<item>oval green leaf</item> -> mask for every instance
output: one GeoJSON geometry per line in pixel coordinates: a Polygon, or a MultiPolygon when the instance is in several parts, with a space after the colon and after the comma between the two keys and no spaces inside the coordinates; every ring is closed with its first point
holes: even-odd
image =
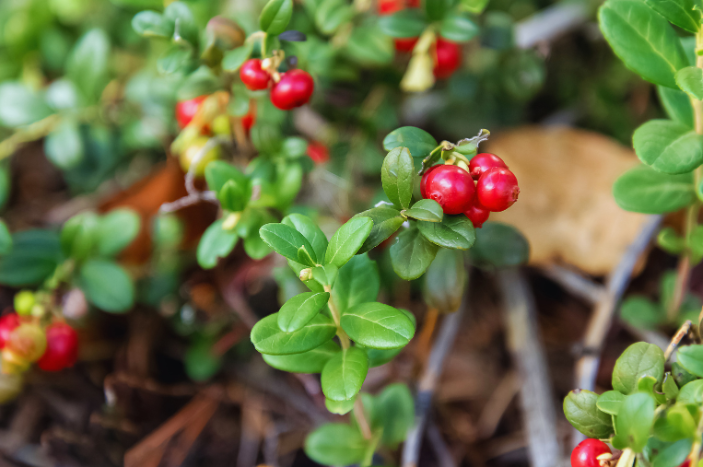
{"type": "Polygon", "coordinates": [[[335,264],[339,269],[350,260],[359,250],[370,234],[373,226],[373,221],[367,217],[355,217],[350,220],[340,227],[331,238],[325,254],[325,264],[335,264]]]}
{"type": "MultiPolygon", "coordinates": [[[[393,269],[403,280],[411,280],[420,277],[427,269],[436,256],[439,247],[428,240],[423,236],[417,228],[411,228],[402,232],[391,247],[390,252],[393,269]]],[[[438,225],[438,223],[426,223],[429,225],[438,225]]]]}
{"type": "Polygon", "coordinates": [[[281,308],[278,314],[278,325],[281,330],[287,332],[292,332],[296,331],[304,326],[314,318],[329,300],[330,294],[326,292],[321,293],[307,292],[298,295],[288,300],[281,308]]]}
{"type": "Polygon", "coordinates": [[[274,313],[257,322],[251,332],[251,340],[257,351],[264,354],[277,355],[299,354],[313,349],[332,339],[338,329],[331,319],[321,314],[316,315],[305,327],[293,332],[286,332],[281,330],[278,324],[278,313],[274,313]]]}
{"type": "Polygon", "coordinates": [[[599,410],[597,406],[598,395],[590,391],[577,389],[570,392],[564,400],[563,407],[564,413],[568,421],[579,431],[589,438],[606,438],[613,433],[612,421],[611,416],[606,413],[599,410]]]}
{"type": "Polygon", "coordinates": [[[302,353],[286,355],[277,355],[263,354],[264,361],[274,368],[287,372],[308,374],[321,373],[324,366],[332,356],[341,351],[340,346],[331,340],[311,350],[302,353]]]}
{"type": "Polygon", "coordinates": [[[415,327],[410,319],[402,312],[390,306],[376,302],[357,304],[345,311],[341,319],[341,326],[351,339],[367,347],[381,349],[391,349],[403,347],[413,338],[415,327]]]}
{"type": "Polygon", "coordinates": [[[89,301],[97,307],[108,312],[119,313],[128,311],[133,306],[135,293],[133,281],[122,267],[111,261],[96,259],[90,259],[84,263],[79,272],[79,286],[89,301]]]}
{"type": "Polygon", "coordinates": [[[638,128],[633,135],[633,147],[640,160],[657,171],[669,174],[680,174],[689,172],[703,163],[703,137],[682,123],[670,120],[650,120],[638,128]]]}
{"type": "Polygon", "coordinates": [[[614,389],[626,395],[636,391],[639,380],[645,376],[651,376],[658,382],[662,381],[663,377],[665,360],[663,352],[658,346],[644,342],[639,342],[629,346],[617,360],[612,375],[612,385],[614,389]]]}
{"type": "Polygon", "coordinates": [[[658,172],[646,166],[639,166],[628,171],[617,179],[613,187],[613,194],[618,205],[625,210],[648,214],[661,214],[676,211],[691,204],[695,199],[692,174],[669,175],[658,172]]]}
{"type": "Polygon", "coordinates": [[[401,209],[407,209],[410,205],[412,197],[414,185],[414,163],[409,151],[406,147],[396,147],[389,152],[384,160],[381,172],[381,180],[383,189],[391,202],[397,207],[401,209]]]}
{"type": "Polygon", "coordinates": [[[422,221],[418,222],[417,227],[425,238],[434,244],[445,248],[462,250],[466,250],[472,247],[476,239],[476,233],[472,222],[463,214],[457,215],[444,215],[441,222],[428,222],[422,221]]]}
{"type": "Polygon", "coordinates": [[[354,347],[350,347],[335,355],[329,360],[323,369],[321,376],[321,386],[325,397],[334,401],[343,401],[352,399],[358,394],[365,379],[368,371],[368,358],[364,350],[354,347]]]}
{"type": "Polygon", "coordinates": [[[428,222],[441,222],[443,218],[443,211],[441,206],[435,201],[431,199],[422,199],[417,202],[409,209],[404,213],[407,217],[428,222]]]}
{"type": "Polygon", "coordinates": [[[367,252],[378,246],[398,230],[405,220],[400,214],[398,210],[393,207],[387,206],[379,206],[360,213],[354,217],[369,217],[373,222],[373,226],[370,234],[358,252],[360,254],[367,252]]]}

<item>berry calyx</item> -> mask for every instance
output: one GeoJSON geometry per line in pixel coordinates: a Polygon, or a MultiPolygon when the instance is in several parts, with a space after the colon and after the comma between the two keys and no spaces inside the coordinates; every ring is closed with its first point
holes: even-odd
{"type": "Polygon", "coordinates": [[[490,169],[496,167],[508,168],[504,161],[499,157],[494,154],[488,153],[479,153],[470,160],[469,171],[472,177],[476,180],[485,172],[490,169]]]}
{"type": "Polygon", "coordinates": [[[482,228],[483,223],[487,221],[490,215],[490,211],[479,203],[477,197],[475,197],[470,207],[465,211],[465,215],[469,218],[475,228],[482,228]]]}
{"type": "Polygon", "coordinates": [[[491,211],[496,212],[504,211],[514,204],[517,200],[520,192],[517,180],[515,176],[508,168],[490,168],[480,176],[476,186],[476,190],[479,202],[484,206],[491,211]]]}
{"type": "Polygon", "coordinates": [[[600,440],[590,438],[583,441],[576,446],[572,452],[570,457],[572,467],[602,467],[598,457],[604,454],[611,454],[610,448],[600,440]]]}
{"type": "Polygon", "coordinates": [[[312,76],[308,73],[299,69],[296,69],[283,73],[279,81],[273,85],[270,95],[271,101],[276,107],[282,110],[289,110],[306,104],[310,99],[314,90],[314,82],[312,76]]]}
{"type": "Polygon", "coordinates": [[[16,313],[12,313],[5,315],[0,318],[0,349],[4,348],[9,340],[11,334],[16,328],[20,326],[21,322],[19,315],[16,313]]]}
{"type": "Polygon", "coordinates": [[[412,52],[419,39],[418,37],[413,37],[411,38],[396,38],[394,41],[396,51],[403,53],[408,53],[412,52]]]}
{"type": "Polygon", "coordinates": [[[435,77],[439,79],[444,79],[450,77],[459,67],[461,63],[461,48],[457,43],[438,38],[435,45],[435,65],[433,71],[435,77]]]}
{"type": "Polygon", "coordinates": [[[311,141],[308,145],[307,154],[313,161],[317,165],[325,163],[329,161],[330,157],[328,149],[325,145],[317,142],[311,141]]]}
{"type": "MultiPolygon", "coordinates": [[[[191,142],[191,143],[183,152],[179,157],[179,159],[182,169],[186,172],[188,172],[194,160],[201,150],[207,143],[209,139],[203,136],[200,136],[191,142]]],[[[198,162],[194,170],[195,176],[204,176],[205,167],[211,162],[221,158],[221,152],[219,146],[216,146],[209,150],[198,162]]]]}
{"type": "Polygon", "coordinates": [[[201,104],[207,97],[206,94],[195,98],[183,101],[179,101],[176,105],[175,112],[175,116],[179,126],[182,129],[186,127],[192,120],[198,111],[201,104]]]}
{"type": "Polygon", "coordinates": [[[54,323],[46,328],[46,333],[47,345],[46,350],[37,363],[38,367],[45,371],[59,371],[74,365],[78,356],[78,336],[76,332],[72,327],[65,323],[54,323]]]}
{"type": "Polygon", "coordinates": [[[264,70],[262,67],[262,61],[259,59],[249,59],[240,67],[240,78],[243,83],[248,89],[253,91],[267,89],[272,78],[268,71],[264,70]]]}
{"type": "MultiPolygon", "coordinates": [[[[426,199],[432,199],[440,204],[445,214],[460,214],[465,212],[471,205],[475,195],[475,189],[474,182],[470,175],[467,171],[460,167],[452,165],[440,165],[435,169],[427,172],[423,177],[425,186],[424,190],[426,199]]],[[[421,186],[424,184],[421,179],[421,186]]]]}

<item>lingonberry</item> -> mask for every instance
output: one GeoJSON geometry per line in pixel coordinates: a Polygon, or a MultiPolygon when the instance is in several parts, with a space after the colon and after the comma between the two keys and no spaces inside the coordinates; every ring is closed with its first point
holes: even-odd
{"type": "Polygon", "coordinates": [[[208,96],[204,95],[195,98],[183,101],[179,101],[176,105],[175,112],[176,119],[181,129],[184,128],[191,122],[198,110],[201,104],[208,96]]]}
{"type": "Polygon", "coordinates": [[[478,201],[489,210],[494,212],[498,212],[506,210],[516,202],[520,191],[516,177],[509,169],[497,167],[489,169],[480,176],[476,186],[478,201]]]}
{"type": "Polygon", "coordinates": [[[678,466],[680,467],[689,467],[690,465],[690,459],[687,458],[683,463],[678,466]]]}
{"type": "Polygon", "coordinates": [[[32,323],[22,323],[11,332],[9,337],[3,350],[3,359],[6,353],[13,353],[13,359],[26,362],[33,362],[39,359],[44,353],[47,343],[45,331],[36,324],[32,323]]]}
{"type": "Polygon", "coordinates": [[[403,53],[407,53],[412,52],[419,39],[420,38],[414,37],[409,38],[396,38],[394,41],[396,51],[403,53]]]}
{"type": "Polygon", "coordinates": [[[435,45],[435,65],[433,71],[435,78],[442,79],[450,77],[459,67],[461,63],[461,48],[457,43],[438,38],[435,45]]]}
{"type": "Polygon", "coordinates": [[[283,73],[279,81],[273,85],[270,95],[271,101],[276,107],[282,110],[289,110],[306,104],[310,99],[314,90],[314,82],[312,76],[303,70],[295,69],[290,71],[283,73]]]}
{"type": "Polygon", "coordinates": [[[610,454],[611,452],[610,448],[600,440],[589,438],[578,444],[571,453],[571,467],[602,467],[598,459],[602,454],[610,454]]]}
{"type": "Polygon", "coordinates": [[[307,154],[317,165],[322,164],[327,162],[330,158],[329,152],[326,146],[320,143],[312,141],[308,145],[307,154]]]}
{"type": "Polygon", "coordinates": [[[508,168],[504,161],[499,157],[494,154],[488,153],[479,153],[470,160],[469,170],[472,177],[477,180],[481,174],[490,169],[496,167],[508,168]]]}
{"type": "MultiPolygon", "coordinates": [[[[179,157],[179,160],[182,168],[185,172],[189,171],[193,161],[208,141],[208,137],[200,136],[190,143],[190,144],[179,157]]],[[[219,159],[221,155],[220,147],[216,145],[201,157],[194,170],[195,176],[201,176],[204,174],[205,168],[210,162],[219,159]]]]}
{"type": "Polygon", "coordinates": [[[59,371],[72,366],[76,362],[78,354],[78,336],[75,330],[67,324],[63,323],[54,323],[46,328],[46,333],[47,345],[46,350],[42,356],[37,362],[38,367],[45,371],[59,371]]]}
{"type": "Polygon", "coordinates": [[[392,14],[403,9],[403,2],[398,0],[380,0],[378,3],[378,12],[380,16],[388,15],[392,14]]]}
{"type": "Polygon", "coordinates": [[[470,207],[465,211],[465,215],[469,218],[475,228],[482,228],[483,223],[487,221],[490,215],[490,211],[479,203],[477,197],[475,197],[470,207]]]}
{"type": "Polygon", "coordinates": [[[14,329],[18,327],[21,323],[19,315],[16,313],[12,313],[5,315],[0,318],[0,349],[4,348],[9,339],[11,334],[14,329]]]}
{"type": "Polygon", "coordinates": [[[259,59],[249,59],[240,67],[240,78],[243,83],[248,89],[253,91],[266,89],[271,81],[271,76],[268,71],[262,69],[262,61],[259,59]]]}
{"type": "Polygon", "coordinates": [[[421,179],[420,184],[420,188],[421,196],[426,199],[427,198],[426,191],[427,180],[429,179],[429,174],[440,167],[442,167],[442,164],[438,164],[440,165],[435,165],[429,168],[425,173],[421,179]]]}
{"type": "MultiPolygon", "coordinates": [[[[441,165],[425,174],[422,178],[427,178],[424,182],[425,198],[432,199],[440,204],[445,214],[460,214],[468,210],[475,196],[475,189],[474,182],[470,175],[467,171],[460,167],[452,165],[441,165]]],[[[421,179],[421,187],[423,182],[421,179]]]]}

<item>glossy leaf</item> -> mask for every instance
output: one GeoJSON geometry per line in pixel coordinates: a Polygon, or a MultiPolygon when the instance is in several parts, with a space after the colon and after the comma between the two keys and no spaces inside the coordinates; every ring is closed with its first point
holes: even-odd
{"type": "Polygon", "coordinates": [[[464,255],[459,251],[441,248],[424,276],[423,297],[428,305],[440,311],[449,313],[458,310],[467,282],[467,275],[464,263],[464,255]]]}
{"type": "Polygon", "coordinates": [[[419,161],[429,155],[430,152],[436,148],[438,144],[434,138],[427,132],[416,127],[406,126],[397,129],[388,134],[384,139],[383,146],[385,150],[390,151],[398,147],[407,147],[415,161],[419,161]]]}
{"type": "Polygon", "coordinates": [[[321,373],[324,366],[332,356],[341,351],[340,347],[333,341],[329,340],[323,344],[311,350],[301,353],[286,355],[278,355],[262,354],[264,361],[274,368],[284,371],[295,373],[303,373],[308,374],[321,373]]]}
{"type": "Polygon", "coordinates": [[[110,54],[110,39],[102,29],[92,29],[85,33],[79,40],[73,49],[66,64],[66,75],[75,84],[77,89],[91,102],[97,101],[107,81],[108,61],[110,54]]]}
{"type": "Polygon", "coordinates": [[[331,319],[321,314],[317,315],[301,329],[293,332],[286,332],[281,330],[278,324],[278,313],[274,313],[258,321],[251,331],[251,340],[257,351],[263,354],[280,355],[298,354],[309,351],[331,340],[336,333],[337,328],[331,319]]]}
{"type": "Polygon", "coordinates": [[[280,309],[278,315],[278,324],[281,330],[291,333],[300,329],[313,319],[328,302],[330,294],[326,292],[322,293],[309,292],[300,294],[287,301],[280,309]]]}
{"type": "Polygon", "coordinates": [[[640,160],[657,171],[669,174],[679,174],[689,172],[703,163],[703,136],[699,135],[685,125],[671,120],[650,120],[638,128],[633,135],[633,145],[636,153],[640,160]]]}
{"type": "Polygon", "coordinates": [[[259,27],[265,32],[270,35],[277,35],[285,31],[286,28],[291,19],[293,11],[293,0],[270,0],[263,9],[259,19],[259,27]]]}
{"type": "Polygon", "coordinates": [[[665,379],[662,388],[668,400],[674,400],[678,397],[679,393],[679,389],[672,375],[668,373],[665,375],[665,379]]]}
{"type": "Polygon", "coordinates": [[[382,443],[386,446],[393,448],[406,439],[408,431],[413,427],[415,416],[415,402],[406,384],[396,383],[388,386],[375,398],[373,424],[383,428],[382,443]]]}
{"type": "Polygon", "coordinates": [[[444,215],[441,222],[418,222],[417,227],[424,237],[432,243],[445,248],[463,250],[467,250],[473,246],[476,238],[476,233],[473,225],[469,219],[463,214],[457,215],[444,215]]]}
{"type": "Polygon", "coordinates": [[[453,14],[445,17],[441,23],[440,28],[440,33],[443,38],[450,41],[459,42],[467,42],[474,38],[479,32],[479,28],[468,16],[460,14],[453,14]]]}
{"type": "Polygon", "coordinates": [[[363,303],[372,302],[376,300],[380,289],[380,278],[378,268],[375,262],[369,259],[367,255],[356,255],[349,262],[339,269],[338,278],[332,290],[332,299],[336,307],[342,315],[348,309],[356,305],[363,303]]]}
{"type": "Polygon", "coordinates": [[[597,406],[598,395],[590,391],[577,389],[570,392],[564,400],[563,407],[564,413],[568,421],[579,431],[587,437],[596,438],[605,438],[613,433],[613,429],[611,416],[599,410],[597,406]]]}
{"type": "Polygon", "coordinates": [[[650,435],[654,420],[655,401],[649,394],[643,393],[636,393],[626,396],[624,401],[615,420],[615,427],[616,435],[613,441],[614,445],[627,446],[637,453],[642,452],[650,435]]]}
{"type": "Polygon", "coordinates": [[[612,415],[617,415],[620,407],[625,399],[625,395],[619,392],[614,390],[610,390],[605,392],[598,397],[596,404],[597,408],[602,412],[612,415]]]}
{"type": "Polygon", "coordinates": [[[219,219],[209,226],[201,238],[197,248],[196,256],[199,265],[205,269],[210,269],[216,266],[218,259],[226,257],[234,248],[238,240],[238,236],[235,231],[223,229],[223,219],[219,219]]]}
{"type": "Polygon", "coordinates": [[[141,220],[138,214],[134,211],[130,209],[116,209],[102,216],[99,220],[97,246],[98,253],[103,256],[113,256],[118,254],[125,248],[132,243],[139,233],[141,225],[141,220]]]}
{"type": "Polygon", "coordinates": [[[0,107],[0,126],[4,126],[12,128],[33,123],[51,115],[52,111],[47,104],[41,95],[31,90],[23,84],[12,82],[4,82],[0,84],[0,101],[2,104],[0,107]]]}
{"type": "Polygon", "coordinates": [[[392,203],[397,207],[401,209],[407,209],[410,205],[412,197],[414,185],[414,167],[413,160],[408,149],[404,147],[397,147],[389,152],[384,160],[381,172],[381,180],[384,191],[392,203]]]}
{"type": "Polygon", "coordinates": [[[694,128],[694,119],[693,110],[689,96],[682,91],[664,86],[657,86],[657,91],[661,102],[667,114],[671,119],[683,124],[690,128],[694,128]]]}
{"type": "Polygon", "coordinates": [[[682,439],[666,447],[657,453],[652,462],[652,467],[677,467],[683,464],[690,453],[692,448],[692,439],[682,439]]]}
{"type": "Polygon", "coordinates": [[[645,297],[634,295],[630,295],[622,302],[620,313],[620,318],[627,323],[641,329],[650,329],[654,328],[666,318],[665,312],[656,304],[645,297]]]}
{"type": "Polygon", "coordinates": [[[399,38],[406,38],[419,37],[423,32],[427,26],[427,22],[419,12],[414,9],[405,9],[389,15],[379,17],[378,25],[381,31],[388,36],[399,38]]]}
{"type": "Polygon", "coordinates": [[[12,249],[0,257],[0,284],[15,287],[39,284],[54,272],[61,259],[61,249],[59,237],[55,232],[46,230],[30,230],[15,233],[12,237],[12,249]]]}
{"type": "Polygon", "coordinates": [[[701,12],[696,4],[696,0],[645,0],[645,3],[673,24],[691,33],[695,33],[701,28],[701,12]]]}
{"type": "Polygon", "coordinates": [[[424,0],[422,3],[424,7],[426,13],[428,17],[432,20],[440,20],[447,15],[452,8],[457,2],[456,0],[424,0]]]}
{"type": "Polygon", "coordinates": [[[83,264],[79,272],[79,286],[88,300],[98,308],[108,312],[119,313],[128,311],[132,306],[134,302],[135,291],[132,279],[122,267],[112,261],[96,259],[90,259],[83,264]]]}
{"type": "Polygon", "coordinates": [[[658,417],[654,424],[654,434],[658,439],[668,442],[674,442],[683,439],[689,439],[695,437],[696,427],[696,423],[693,417],[684,404],[677,404],[668,409],[663,416],[658,417]]]}
{"type": "Polygon", "coordinates": [[[343,0],[322,0],[318,5],[315,11],[315,23],[320,31],[326,35],[334,34],[342,25],[350,21],[353,17],[355,12],[351,5],[343,0]]]}
{"type": "MultiPolygon", "coordinates": [[[[407,280],[415,279],[423,275],[431,263],[434,259],[439,247],[428,240],[423,236],[417,228],[410,228],[400,233],[390,249],[391,258],[393,269],[402,279],[407,280]]],[[[435,223],[426,223],[429,225],[438,225],[435,223]]]]}
{"type": "Polygon", "coordinates": [[[703,376],[703,345],[692,345],[679,348],[677,352],[677,360],[686,370],[692,374],[700,377],[703,376]]]}
{"type": "Polygon", "coordinates": [[[137,13],[132,20],[132,28],[139,34],[146,37],[154,36],[159,37],[171,37],[173,33],[174,27],[173,23],[165,18],[158,12],[148,10],[137,13]]]}
{"type": "Polygon", "coordinates": [[[692,98],[698,100],[703,100],[703,70],[695,66],[691,66],[689,67],[683,68],[677,72],[675,76],[676,82],[679,88],[692,98]]]}
{"type": "Polygon", "coordinates": [[[235,72],[250,58],[253,49],[251,44],[245,44],[225,53],[222,62],[222,69],[229,72],[235,72]]]}
{"type": "Polygon", "coordinates": [[[369,359],[369,367],[375,367],[383,365],[393,360],[402,350],[402,348],[392,349],[379,349],[365,348],[367,355],[369,359]]]}
{"type": "Polygon", "coordinates": [[[314,267],[317,263],[317,258],[314,249],[310,243],[303,235],[293,228],[287,225],[281,224],[268,224],[260,228],[260,234],[263,240],[275,251],[288,259],[302,263],[314,267]],[[297,251],[302,247],[307,251],[308,255],[300,257],[297,251]]]}
{"type": "Polygon", "coordinates": [[[639,166],[628,171],[618,178],[613,187],[613,194],[618,205],[625,210],[649,214],[661,214],[676,211],[691,204],[695,198],[692,174],[669,175],[663,174],[645,166],[639,166]]]}
{"type": "Polygon", "coordinates": [[[365,242],[359,250],[359,254],[367,252],[371,250],[379,245],[399,229],[405,220],[397,209],[393,207],[382,205],[360,213],[354,217],[369,217],[373,222],[373,226],[371,232],[365,242]]]}
{"type": "Polygon", "coordinates": [[[79,128],[76,122],[66,119],[53,131],[48,135],[44,142],[45,153],[48,159],[57,167],[63,170],[67,170],[72,168],[79,164],[83,160],[84,154],[84,147],[79,128]]]}
{"type": "Polygon", "coordinates": [[[355,217],[350,220],[340,227],[330,240],[325,255],[325,264],[335,264],[339,269],[350,260],[359,250],[370,234],[373,226],[373,221],[367,217],[355,217]]]}
{"type": "Polygon", "coordinates": [[[347,465],[358,464],[364,459],[369,443],[356,428],[344,423],[328,423],[319,427],[307,436],[305,443],[305,453],[312,460],[323,465],[347,465]]]}
{"type": "Polygon", "coordinates": [[[664,366],[665,361],[663,351],[656,345],[643,342],[639,342],[629,346],[617,360],[614,367],[612,377],[612,385],[614,389],[626,395],[636,391],[638,382],[643,376],[651,376],[659,382],[663,380],[664,366]]]}
{"type": "Polygon", "coordinates": [[[405,212],[405,216],[418,220],[429,222],[441,222],[443,218],[443,211],[441,206],[435,201],[431,199],[422,199],[417,202],[409,209],[405,212]]]}
{"type": "Polygon", "coordinates": [[[345,311],[341,319],[341,326],[351,339],[367,347],[382,349],[390,349],[404,347],[414,335],[415,327],[411,321],[400,311],[390,306],[376,302],[356,304],[345,311]]]}
{"type": "Polygon", "coordinates": [[[312,221],[309,217],[299,214],[292,214],[285,217],[282,221],[283,224],[292,227],[302,234],[310,243],[312,246],[317,258],[323,258],[327,249],[328,241],[325,235],[315,222],[312,221]]]}
{"type": "Polygon", "coordinates": [[[0,218],[0,256],[8,254],[12,249],[13,242],[11,234],[5,222],[0,218]]]}
{"type": "Polygon", "coordinates": [[[244,185],[248,184],[248,178],[236,167],[226,162],[217,160],[209,163],[205,169],[205,178],[210,189],[216,193],[220,191],[228,181],[232,180],[238,185],[244,185]]]}
{"type": "Polygon", "coordinates": [[[349,400],[355,397],[359,392],[368,372],[368,358],[365,352],[361,349],[354,347],[350,347],[334,355],[327,363],[323,369],[321,376],[321,386],[325,397],[334,401],[340,401],[349,400]]]}
{"type": "Polygon", "coordinates": [[[690,404],[699,405],[703,404],[703,380],[700,379],[689,382],[681,387],[677,400],[678,403],[683,404],[690,404]]]}

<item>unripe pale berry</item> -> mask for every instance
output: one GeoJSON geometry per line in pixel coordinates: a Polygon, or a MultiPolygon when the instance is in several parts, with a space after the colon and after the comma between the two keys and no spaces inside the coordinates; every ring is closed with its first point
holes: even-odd
{"type": "Polygon", "coordinates": [[[465,211],[465,215],[469,218],[475,228],[482,228],[483,223],[487,221],[490,215],[490,211],[483,206],[479,203],[477,197],[475,197],[470,207],[465,211]]]}
{"type": "Polygon", "coordinates": [[[76,332],[72,327],[65,323],[54,323],[46,328],[46,333],[47,345],[46,350],[36,364],[44,371],[59,371],[74,365],[78,356],[78,336],[76,332]]]}
{"type": "Polygon", "coordinates": [[[488,153],[479,153],[470,160],[469,167],[469,171],[472,177],[477,181],[481,174],[494,167],[508,168],[504,161],[499,157],[494,154],[488,153]]]}
{"type": "Polygon", "coordinates": [[[273,85],[270,95],[271,101],[276,107],[282,110],[289,110],[306,104],[310,99],[314,90],[314,82],[312,76],[303,70],[295,69],[290,71],[283,73],[279,81],[273,85]]]}
{"type": "Polygon", "coordinates": [[[8,340],[3,351],[3,355],[7,352],[12,353],[14,358],[19,361],[32,362],[36,361],[44,354],[47,345],[46,334],[37,324],[31,323],[22,323],[11,332],[8,340]]]}
{"type": "Polygon", "coordinates": [[[185,128],[192,120],[196,114],[201,104],[208,96],[204,95],[195,98],[183,101],[179,101],[176,105],[175,112],[176,119],[180,127],[181,128],[185,128]]]}
{"type": "Polygon", "coordinates": [[[0,317],[0,349],[4,348],[9,340],[11,334],[21,323],[20,318],[17,313],[11,313],[0,317]]]}
{"type": "MultiPolygon", "coordinates": [[[[179,159],[182,169],[186,172],[188,172],[193,161],[200,151],[208,142],[208,138],[203,136],[202,136],[195,139],[185,150],[179,157],[179,159]]],[[[215,146],[207,152],[205,154],[199,161],[194,171],[196,176],[200,176],[204,175],[205,167],[211,162],[221,158],[221,151],[219,146],[215,146]]]]}
{"type": "Polygon", "coordinates": [[[271,76],[268,71],[264,70],[262,67],[262,60],[258,59],[249,59],[240,67],[240,78],[245,86],[250,90],[256,91],[266,89],[271,81],[271,76]]]}
{"type": "Polygon", "coordinates": [[[506,168],[491,168],[480,176],[476,186],[476,190],[479,202],[491,211],[496,212],[504,211],[516,202],[520,193],[517,180],[514,174],[506,168]]]}
{"type": "MultiPolygon", "coordinates": [[[[424,184],[425,198],[432,199],[440,204],[445,214],[460,214],[465,212],[470,207],[475,195],[475,189],[474,182],[470,175],[467,171],[460,167],[452,165],[442,165],[426,173],[422,178],[426,178],[424,184]]],[[[421,192],[423,183],[421,179],[421,192]]]]}
{"type": "Polygon", "coordinates": [[[435,53],[435,65],[433,71],[435,77],[439,79],[444,79],[450,77],[459,67],[461,63],[461,47],[456,43],[439,38],[436,40],[435,53]]]}
{"type": "Polygon", "coordinates": [[[602,467],[600,462],[597,458],[602,454],[611,453],[610,449],[606,444],[599,440],[589,438],[578,444],[571,453],[571,467],[602,467]]]}

